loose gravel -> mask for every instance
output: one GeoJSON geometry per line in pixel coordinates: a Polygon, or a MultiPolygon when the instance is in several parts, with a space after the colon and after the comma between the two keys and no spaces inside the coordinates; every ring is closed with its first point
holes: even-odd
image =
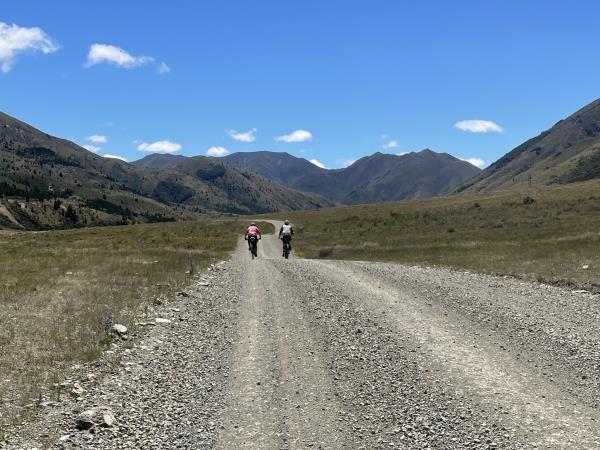
{"type": "Polygon", "coordinates": [[[230,262],[219,264],[183,296],[166,307],[161,317],[172,321],[153,325],[128,349],[120,349],[118,362],[99,382],[81,384],[85,392],[77,399],[50,408],[44,419],[25,430],[8,448],[103,449],[107,448],[258,449],[465,449],[600,448],[599,378],[600,304],[598,296],[509,279],[443,269],[375,263],[281,259],[279,241],[266,236],[259,245],[259,259],[251,261],[243,242],[230,262]],[[84,411],[83,418],[99,417],[89,430],[76,429],[84,411]]]}

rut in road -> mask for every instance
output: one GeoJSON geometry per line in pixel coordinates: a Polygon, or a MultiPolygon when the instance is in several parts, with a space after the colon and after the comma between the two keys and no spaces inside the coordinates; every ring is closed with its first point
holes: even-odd
{"type": "Polygon", "coordinates": [[[244,240],[230,261],[215,266],[204,282],[189,289],[187,298],[165,312],[173,323],[155,328],[112,366],[101,384],[88,383],[77,408],[111,407],[118,421],[113,428],[96,428],[94,433],[74,430],[74,412],[56,409],[46,424],[36,425],[34,438],[18,441],[10,448],[103,449],[176,448],[199,449],[454,449],[600,449],[600,376],[600,314],[599,297],[510,279],[443,269],[363,262],[283,259],[281,243],[275,236],[265,236],[259,244],[258,259],[252,260],[244,240]]]}

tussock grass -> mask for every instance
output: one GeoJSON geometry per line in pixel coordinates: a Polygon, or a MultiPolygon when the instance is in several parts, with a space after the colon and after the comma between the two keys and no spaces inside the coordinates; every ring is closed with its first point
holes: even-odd
{"type": "Polygon", "coordinates": [[[413,264],[438,265],[513,276],[550,283],[578,286],[597,291],[600,285],[600,181],[588,182],[549,188],[532,188],[519,192],[503,192],[492,194],[460,195],[408,202],[341,207],[316,211],[285,214],[294,222],[298,234],[295,247],[302,256],[313,258],[394,261],[413,264]]]}
{"type": "Polygon", "coordinates": [[[0,232],[0,432],[24,414],[21,407],[54,382],[59,381],[65,368],[74,363],[95,360],[112,339],[105,329],[113,323],[121,323],[129,327],[160,295],[170,295],[191,281],[191,276],[185,271],[199,271],[215,260],[224,258],[235,246],[245,227],[239,220],[168,223],[44,232],[0,232]]]}

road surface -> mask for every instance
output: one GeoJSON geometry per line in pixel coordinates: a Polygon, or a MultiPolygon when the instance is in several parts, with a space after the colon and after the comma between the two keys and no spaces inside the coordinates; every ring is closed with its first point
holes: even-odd
{"type": "Polygon", "coordinates": [[[310,449],[516,449],[521,448],[600,449],[600,365],[599,296],[514,280],[443,269],[376,263],[313,260],[281,258],[281,243],[275,236],[265,236],[259,244],[258,259],[252,261],[243,240],[230,261],[216,266],[205,280],[209,286],[199,284],[171,310],[172,324],[156,328],[120,360],[120,366],[101,383],[89,387],[78,409],[105,406],[113,410],[118,424],[109,428],[96,427],[94,433],[73,430],[74,413],[57,412],[43,433],[55,448],[310,449]]]}

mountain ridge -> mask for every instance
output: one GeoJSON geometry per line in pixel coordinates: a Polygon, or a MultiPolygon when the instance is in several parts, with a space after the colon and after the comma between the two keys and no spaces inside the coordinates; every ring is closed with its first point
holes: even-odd
{"type": "MultiPolygon", "coordinates": [[[[338,169],[323,169],[305,159],[297,157],[285,152],[258,151],[252,152],[238,152],[219,158],[234,167],[253,172],[297,190],[318,194],[338,204],[371,203],[429,197],[445,193],[467,179],[479,173],[480,169],[465,161],[460,160],[446,153],[437,153],[429,148],[422,151],[396,155],[379,152],[362,157],[346,168],[338,169]]],[[[180,160],[164,154],[162,164],[174,167],[178,165],[180,160]]],[[[131,164],[143,164],[147,157],[131,164]]],[[[154,155],[157,160],[161,157],[154,155]]]]}
{"type": "Polygon", "coordinates": [[[587,180],[600,177],[600,99],[597,99],[564,119],[558,121],[555,125],[511,150],[475,177],[459,187],[458,192],[484,192],[497,190],[516,189],[530,185],[546,185],[587,180]]]}

